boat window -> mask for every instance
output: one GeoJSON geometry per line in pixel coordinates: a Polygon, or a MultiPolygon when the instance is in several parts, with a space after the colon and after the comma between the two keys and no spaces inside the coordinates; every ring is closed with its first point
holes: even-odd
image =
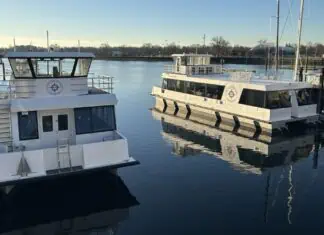
{"type": "Polygon", "coordinates": [[[60,73],[62,77],[70,77],[72,74],[75,61],[75,59],[62,59],[61,62],[61,68],[60,73]]]}
{"type": "Polygon", "coordinates": [[[199,74],[204,74],[205,70],[205,68],[203,67],[199,67],[199,71],[198,69],[199,74]]]}
{"type": "Polygon", "coordinates": [[[99,106],[101,107],[96,107],[78,108],[74,109],[75,115],[75,122],[76,134],[83,134],[99,132],[116,130],[115,117],[114,106],[99,106]]]}
{"type": "Polygon", "coordinates": [[[185,84],[186,88],[186,92],[189,94],[194,95],[195,93],[195,83],[193,82],[186,82],[185,84]]]}
{"type": "Polygon", "coordinates": [[[182,81],[178,80],[177,82],[176,80],[176,90],[177,92],[181,92],[184,93],[185,92],[185,88],[184,81],[182,81]]]}
{"type": "Polygon", "coordinates": [[[212,73],[213,72],[213,68],[211,67],[207,67],[207,73],[212,73]]]}
{"type": "Polygon", "coordinates": [[[167,89],[167,83],[168,83],[167,79],[163,79],[162,85],[162,89],[167,89]]]}
{"type": "Polygon", "coordinates": [[[170,90],[175,91],[176,90],[177,82],[176,80],[171,79],[167,79],[167,89],[170,90]]]}
{"type": "Polygon", "coordinates": [[[247,89],[243,89],[240,99],[239,103],[242,104],[251,106],[255,107],[264,108],[265,106],[265,92],[263,91],[253,90],[247,89]]]}
{"type": "Polygon", "coordinates": [[[197,68],[193,67],[191,69],[192,74],[195,74],[196,73],[196,69],[197,68]]]}
{"type": "Polygon", "coordinates": [[[291,107],[291,103],[290,98],[289,91],[270,91],[272,92],[267,92],[266,101],[266,108],[270,109],[274,109],[287,108],[291,107]]]}
{"type": "Polygon", "coordinates": [[[206,92],[206,85],[204,84],[199,83],[195,83],[195,95],[200,96],[205,96],[206,92]]]}
{"type": "Polygon", "coordinates": [[[43,78],[52,77],[60,77],[59,68],[59,61],[55,60],[45,59],[41,60],[32,60],[32,62],[36,76],[37,77],[43,78]]]}
{"type": "Polygon", "coordinates": [[[183,66],[187,66],[188,62],[188,58],[185,56],[181,58],[181,65],[183,66]]]}
{"type": "Polygon", "coordinates": [[[33,69],[37,78],[49,78],[67,77],[71,77],[72,75],[75,59],[69,59],[49,58],[39,58],[35,59],[31,59],[33,67],[33,69]]]}
{"type": "Polygon", "coordinates": [[[114,107],[112,106],[104,106],[102,107],[95,107],[91,108],[92,114],[92,121],[93,127],[92,125],[93,132],[108,131],[115,130],[115,120],[114,107]]]}
{"type": "Polygon", "coordinates": [[[218,100],[222,99],[222,97],[224,90],[224,86],[220,86],[216,85],[207,84],[207,88],[206,97],[214,99],[220,99],[218,100]]]}
{"type": "Polygon", "coordinates": [[[35,111],[31,111],[27,112],[18,112],[18,121],[19,135],[19,139],[22,140],[27,140],[38,139],[39,137],[38,131],[37,112],[35,111]]]}
{"type": "Polygon", "coordinates": [[[82,59],[78,59],[77,66],[75,71],[74,76],[87,76],[88,74],[91,63],[91,59],[87,58],[89,59],[84,58],[82,59]]]}
{"type": "Polygon", "coordinates": [[[29,63],[28,64],[28,59],[9,59],[10,64],[12,68],[14,75],[17,78],[31,78],[33,77],[32,74],[29,63]]]}
{"type": "Polygon", "coordinates": [[[68,115],[64,114],[65,115],[58,115],[58,130],[61,131],[68,130],[68,115]]]}
{"type": "Polygon", "coordinates": [[[317,97],[316,93],[314,89],[304,89],[297,91],[297,98],[298,104],[299,106],[310,105],[317,104],[317,97]]]}
{"type": "Polygon", "coordinates": [[[51,116],[43,116],[42,118],[43,132],[52,132],[53,130],[53,117],[51,116]]]}

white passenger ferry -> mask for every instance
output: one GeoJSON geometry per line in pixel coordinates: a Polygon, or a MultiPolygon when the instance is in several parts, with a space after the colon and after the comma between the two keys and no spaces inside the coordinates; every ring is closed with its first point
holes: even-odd
{"type": "Polygon", "coordinates": [[[152,95],[156,97],[156,108],[161,111],[188,118],[194,120],[198,117],[204,117],[205,121],[214,125],[221,122],[231,123],[234,127],[234,131],[240,128],[246,128],[272,135],[278,130],[292,128],[294,123],[314,123],[318,121],[317,106],[317,96],[313,91],[312,84],[306,83],[259,78],[254,72],[226,71],[219,65],[210,64],[211,55],[187,54],[173,54],[174,64],[168,67],[162,75],[163,80],[162,87],[153,86],[152,95]]]}
{"type": "Polygon", "coordinates": [[[139,163],[129,156],[127,139],[117,131],[115,112],[117,101],[116,95],[113,94],[112,77],[104,76],[89,79],[88,75],[91,63],[94,57],[93,53],[67,52],[8,52],[6,56],[12,69],[12,75],[10,79],[1,83],[0,116],[0,184],[11,184],[27,180],[73,173],[103,168],[115,169],[121,167],[139,163]]]}

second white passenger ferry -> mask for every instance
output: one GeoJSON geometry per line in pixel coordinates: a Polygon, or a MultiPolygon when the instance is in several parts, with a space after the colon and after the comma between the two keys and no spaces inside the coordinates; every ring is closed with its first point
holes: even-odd
{"type": "Polygon", "coordinates": [[[225,71],[221,66],[210,64],[211,55],[187,54],[173,54],[174,64],[168,67],[162,75],[163,82],[161,87],[153,86],[152,94],[156,99],[156,109],[162,112],[167,112],[177,116],[182,116],[191,120],[202,117],[209,124],[216,125],[221,122],[232,124],[235,130],[242,128],[252,129],[258,132],[271,135],[285,129],[293,128],[294,124],[299,123],[305,123],[310,124],[318,122],[317,105],[317,95],[311,84],[307,83],[260,78],[254,72],[225,71]]]}

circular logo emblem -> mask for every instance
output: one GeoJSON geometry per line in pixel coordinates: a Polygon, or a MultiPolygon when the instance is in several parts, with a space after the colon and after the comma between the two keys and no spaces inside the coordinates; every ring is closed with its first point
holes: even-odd
{"type": "Polygon", "coordinates": [[[63,90],[63,86],[61,82],[58,80],[52,80],[47,83],[47,90],[49,94],[56,95],[60,94],[63,90]]]}
{"type": "Polygon", "coordinates": [[[236,87],[229,87],[227,90],[226,95],[227,93],[227,99],[232,102],[236,100],[237,96],[237,92],[235,88],[236,87]]]}

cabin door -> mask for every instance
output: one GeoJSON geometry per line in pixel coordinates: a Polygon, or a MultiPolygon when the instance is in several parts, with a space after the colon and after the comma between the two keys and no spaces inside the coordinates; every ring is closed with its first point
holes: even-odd
{"type": "Polygon", "coordinates": [[[43,148],[52,148],[58,146],[56,145],[70,144],[72,143],[71,134],[71,116],[69,110],[55,110],[51,111],[39,111],[40,133],[40,137],[42,144],[43,148]]]}

